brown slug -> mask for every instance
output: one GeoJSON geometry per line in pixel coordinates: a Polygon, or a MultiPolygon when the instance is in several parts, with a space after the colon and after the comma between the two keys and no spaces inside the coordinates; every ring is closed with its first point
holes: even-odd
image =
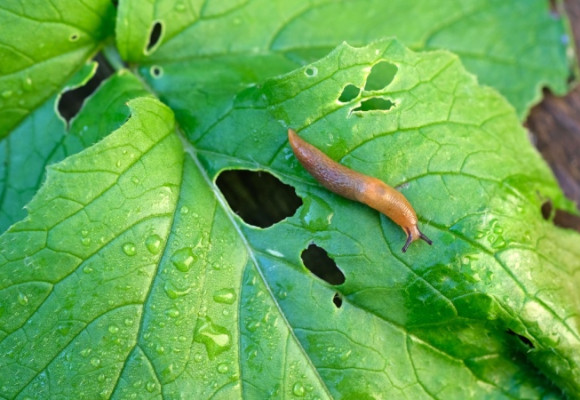
{"type": "Polygon", "coordinates": [[[402,249],[405,253],[411,242],[421,239],[431,245],[432,241],[420,231],[417,225],[418,220],[415,211],[406,198],[398,191],[376,178],[368,176],[348,168],[332,160],[318,149],[299,137],[294,130],[288,128],[288,136],[289,142],[296,157],[302,165],[315,179],[332,192],[349,199],[358,201],[375,209],[387,216],[401,227],[407,235],[407,239],[402,249]]]}

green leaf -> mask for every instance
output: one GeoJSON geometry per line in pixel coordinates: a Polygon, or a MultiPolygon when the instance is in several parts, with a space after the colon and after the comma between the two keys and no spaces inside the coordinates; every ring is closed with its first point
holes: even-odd
{"type": "MultiPolygon", "coordinates": [[[[194,90],[201,84],[207,89],[209,80],[223,82],[210,96],[219,96],[231,85],[233,94],[244,84],[255,83],[317,59],[345,40],[354,45],[365,45],[374,40],[395,36],[413,49],[448,49],[458,54],[467,68],[478,76],[482,83],[495,87],[515,106],[521,119],[525,118],[531,106],[540,100],[542,87],[548,87],[556,93],[566,93],[572,62],[567,59],[566,51],[570,45],[566,39],[565,21],[550,14],[548,1],[542,0],[477,0],[466,3],[417,0],[411,6],[407,0],[370,0],[346,2],[261,0],[187,3],[179,0],[167,0],[144,6],[140,1],[125,1],[120,4],[117,43],[125,59],[148,66],[181,63],[176,69],[199,70],[199,74],[189,78],[187,87],[194,90]],[[147,50],[154,24],[159,24],[162,32],[158,44],[147,50]]],[[[175,94],[157,86],[163,98],[170,98],[175,94]]],[[[170,106],[179,108],[180,102],[175,99],[170,106]]],[[[205,110],[196,110],[195,115],[204,115],[205,110]]],[[[214,109],[215,99],[210,107],[214,109]]]]}
{"type": "MultiPolygon", "coordinates": [[[[128,110],[123,104],[130,99],[147,94],[137,78],[126,71],[121,71],[103,83],[91,97],[87,100],[77,116],[72,120],[68,132],[65,123],[55,111],[61,94],[55,95],[33,112],[8,136],[0,140],[0,232],[4,232],[10,225],[26,216],[24,208],[43,182],[46,166],[88,147],[104,137],[124,122],[128,116],[128,110]]],[[[97,63],[90,63],[73,76],[62,92],[84,85],[96,71],[97,63]]]]}
{"type": "Polygon", "coordinates": [[[68,0],[54,0],[27,5],[17,0],[5,0],[0,7],[0,50],[0,134],[0,138],[5,136],[28,115],[58,91],[73,74],[85,64],[88,57],[95,52],[101,41],[111,33],[115,10],[111,1],[101,0],[84,3],[68,0]]]}
{"type": "MultiPolygon", "coordinates": [[[[544,163],[530,145],[512,107],[493,89],[478,86],[474,77],[466,73],[457,57],[447,52],[413,53],[394,40],[383,40],[359,49],[342,44],[325,59],[239,92],[225,112],[209,113],[197,122],[207,128],[186,132],[193,144],[175,135],[172,112],[155,99],[141,98],[130,102],[131,116],[125,125],[93,146],[50,168],[46,183],[28,207],[29,216],[0,236],[0,392],[3,397],[124,398],[130,397],[251,398],[303,397],[308,398],[562,398],[562,389],[572,396],[580,396],[577,317],[580,304],[574,272],[578,266],[578,234],[557,228],[541,217],[540,206],[547,196],[559,206],[569,206],[544,163]],[[343,164],[399,187],[418,212],[422,229],[435,241],[432,247],[415,242],[406,254],[399,253],[405,236],[399,227],[373,210],[331,194],[312,179],[295,160],[286,142],[287,126],[343,164]],[[238,168],[266,170],[296,188],[304,203],[296,214],[264,230],[247,225],[231,210],[214,182],[221,171],[238,168]],[[343,285],[329,285],[304,268],[300,254],[312,241],[326,250],[346,276],[343,285]],[[396,66],[384,87],[367,81],[373,66],[383,62],[396,66]],[[332,300],[337,292],[343,300],[339,309],[332,300]],[[359,87],[344,95],[343,87],[359,87]]],[[[165,70],[159,84],[180,82],[165,70]]]]}

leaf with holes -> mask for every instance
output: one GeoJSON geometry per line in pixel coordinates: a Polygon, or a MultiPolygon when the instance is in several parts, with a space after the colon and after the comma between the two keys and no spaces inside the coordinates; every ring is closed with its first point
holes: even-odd
{"type": "Polygon", "coordinates": [[[85,64],[88,57],[95,53],[101,43],[112,32],[114,20],[114,7],[110,0],[99,0],[87,2],[75,2],[68,0],[35,1],[34,5],[24,3],[18,0],[4,0],[0,6],[0,60],[0,139],[6,135],[33,111],[59,90],[75,72],[85,64]]]}
{"type": "Polygon", "coordinates": [[[567,33],[565,18],[550,10],[548,0],[472,0],[468,2],[415,0],[410,5],[408,0],[368,0],[347,2],[262,0],[193,3],[171,0],[145,3],[133,0],[120,2],[117,43],[123,58],[141,65],[141,72],[178,113],[178,118],[193,127],[208,113],[217,113],[221,107],[226,107],[231,96],[245,86],[293,69],[321,57],[343,41],[356,45],[365,45],[375,40],[393,36],[415,50],[448,49],[458,54],[468,70],[476,74],[482,83],[495,87],[515,106],[521,119],[525,118],[531,106],[541,100],[541,87],[549,87],[553,92],[563,94],[568,89],[568,79],[575,67],[566,52],[572,49],[567,33]],[[184,75],[180,86],[168,86],[159,79],[164,69],[170,75],[184,75]],[[190,98],[195,98],[200,105],[194,110],[188,108],[190,98]]]}
{"type": "MultiPolygon", "coordinates": [[[[227,112],[204,115],[205,131],[188,130],[189,141],[176,135],[172,111],[154,98],[131,100],[131,116],[122,127],[91,147],[50,168],[46,183],[28,207],[30,215],[0,236],[0,393],[3,397],[108,398],[282,398],[561,398],[563,390],[574,396],[580,395],[577,317],[580,300],[575,290],[578,235],[558,228],[542,218],[539,209],[544,197],[550,197],[558,207],[570,207],[544,163],[530,146],[512,107],[492,89],[482,87],[464,70],[458,58],[447,52],[413,53],[394,40],[383,40],[359,49],[344,44],[319,61],[238,92],[227,112]],[[327,192],[297,163],[286,141],[289,125],[336,161],[399,187],[415,207],[423,229],[435,244],[413,243],[404,256],[400,251],[405,234],[392,221],[369,208],[327,192]],[[239,169],[257,171],[294,188],[302,200],[287,206],[293,215],[257,227],[247,223],[230,208],[231,195],[219,191],[230,183],[234,197],[253,199],[223,174],[239,169]]],[[[164,70],[166,85],[178,83],[164,70]]],[[[283,204],[287,195],[268,194],[283,204]]]]}
{"type": "MultiPolygon", "coordinates": [[[[131,98],[148,94],[134,75],[123,69],[104,83],[84,104],[78,115],[67,125],[55,111],[57,105],[61,104],[62,93],[53,96],[33,112],[8,136],[0,141],[0,232],[4,232],[10,225],[26,216],[24,208],[39,188],[44,178],[46,166],[59,161],[70,155],[90,146],[105,136],[125,121],[128,116],[128,110],[123,104],[131,98]]],[[[63,92],[83,86],[92,77],[96,69],[96,63],[90,63],[78,72],[66,85],[63,92]]]]}

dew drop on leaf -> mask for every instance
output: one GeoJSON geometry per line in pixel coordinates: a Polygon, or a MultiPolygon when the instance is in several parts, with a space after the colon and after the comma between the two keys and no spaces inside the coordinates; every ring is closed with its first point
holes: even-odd
{"type": "Polygon", "coordinates": [[[167,310],[167,315],[172,318],[176,318],[179,317],[180,313],[178,309],[174,308],[167,310]]]}
{"type": "Polygon", "coordinates": [[[173,265],[180,271],[184,272],[188,272],[191,268],[193,264],[196,260],[196,256],[194,256],[192,249],[188,247],[179,250],[175,252],[171,258],[173,265]]]}
{"type": "Polygon", "coordinates": [[[95,367],[99,367],[101,363],[101,360],[98,358],[93,358],[90,360],[90,364],[95,367]]]}
{"type": "Polygon", "coordinates": [[[113,334],[118,333],[119,329],[117,326],[113,325],[112,325],[108,327],[108,331],[113,334]]]}
{"type": "Polygon", "coordinates": [[[214,292],[213,298],[215,302],[219,303],[228,304],[232,304],[235,302],[236,298],[236,294],[234,290],[229,288],[224,288],[226,289],[221,289],[214,292]]]}
{"type": "Polygon", "coordinates": [[[231,344],[231,333],[224,327],[214,324],[208,316],[204,318],[200,318],[197,325],[194,339],[195,341],[203,344],[206,348],[209,358],[213,359],[217,356],[230,348],[231,344]]]}
{"type": "Polygon", "coordinates": [[[128,242],[124,244],[122,248],[124,253],[129,256],[134,256],[136,253],[136,248],[134,243],[128,242]]]}
{"type": "Polygon", "coordinates": [[[156,386],[155,382],[150,382],[146,384],[146,390],[149,392],[154,392],[156,388],[156,386]]]}
{"type": "Polygon", "coordinates": [[[177,298],[185,295],[190,292],[191,288],[184,289],[176,288],[170,281],[166,282],[164,286],[164,290],[168,297],[172,299],[176,299],[177,298]]]}
{"type": "Polygon", "coordinates": [[[306,390],[303,384],[299,382],[296,382],[293,387],[292,392],[295,396],[302,397],[305,395],[306,391],[306,390]]]}
{"type": "Polygon", "coordinates": [[[224,374],[228,372],[229,368],[227,364],[223,363],[218,365],[217,370],[219,373],[224,374]]]}
{"type": "Polygon", "coordinates": [[[18,303],[23,306],[25,306],[27,305],[29,301],[28,296],[22,293],[19,293],[18,296],[18,303]]]}
{"type": "Polygon", "coordinates": [[[13,92],[14,91],[8,90],[6,90],[2,92],[2,97],[5,98],[10,98],[12,96],[13,92]]]}
{"type": "Polygon", "coordinates": [[[146,239],[145,243],[146,247],[151,254],[157,254],[161,251],[162,240],[160,236],[156,234],[152,234],[146,239]]]}

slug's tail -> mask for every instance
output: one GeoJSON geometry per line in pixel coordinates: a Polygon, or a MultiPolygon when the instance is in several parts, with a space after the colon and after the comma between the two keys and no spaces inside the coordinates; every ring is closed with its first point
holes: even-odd
{"type": "Polygon", "coordinates": [[[428,243],[430,245],[432,245],[432,241],[425,235],[415,226],[413,230],[414,232],[410,230],[406,230],[407,234],[407,239],[402,249],[402,252],[405,253],[412,242],[416,240],[421,239],[428,243]]]}

